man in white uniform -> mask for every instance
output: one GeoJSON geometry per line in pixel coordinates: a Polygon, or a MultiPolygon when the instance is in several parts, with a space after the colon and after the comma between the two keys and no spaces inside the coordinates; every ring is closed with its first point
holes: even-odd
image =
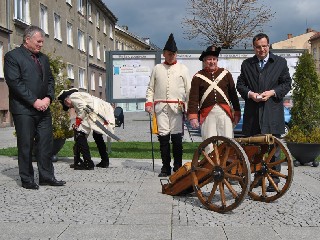
{"type": "Polygon", "coordinates": [[[188,70],[186,66],[177,62],[177,48],[172,32],[163,50],[163,55],[165,59],[165,63],[158,64],[154,67],[146,94],[146,99],[145,110],[150,113],[154,111],[155,112],[158,126],[158,139],[160,143],[160,149],[162,161],[161,173],[157,176],[164,177],[171,175],[171,161],[170,138],[173,146],[173,159],[174,157],[173,171],[177,171],[182,165],[182,157],[183,151],[182,142],[182,138],[184,119],[184,113],[186,110],[187,97],[189,93],[191,79],[190,78],[188,70]]]}
{"type": "MultiPolygon", "coordinates": [[[[107,168],[109,167],[109,157],[107,152],[106,145],[103,139],[104,132],[101,128],[97,126],[86,110],[87,106],[93,109],[93,113],[100,114],[107,122],[102,122],[105,126],[107,130],[113,132],[115,126],[114,109],[109,103],[102,100],[85,92],[78,92],[78,89],[75,88],[67,90],[62,90],[58,96],[58,99],[62,105],[64,110],[66,111],[70,108],[74,108],[77,116],[76,121],[74,125],[75,131],[75,139],[79,152],[83,155],[84,161],[80,166],[75,163],[74,168],[77,169],[91,170],[95,168],[91,157],[89,147],[87,141],[87,137],[92,129],[93,133],[93,137],[97,145],[99,153],[101,157],[101,162],[96,165],[96,167],[107,168]]],[[[102,119],[96,118],[100,121],[102,119]]]]}

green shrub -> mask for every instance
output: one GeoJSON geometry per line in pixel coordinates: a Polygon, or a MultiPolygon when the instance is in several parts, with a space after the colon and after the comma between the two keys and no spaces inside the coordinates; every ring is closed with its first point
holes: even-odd
{"type": "Polygon", "coordinates": [[[306,51],[299,58],[295,73],[293,77],[294,82],[293,85],[292,97],[293,101],[293,106],[291,110],[291,114],[290,129],[286,139],[289,142],[320,143],[320,80],[316,70],[315,62],[312,55],[306,51]]]}
{"type": "MultiPolygon", "coordinates": [[[[70,126],[71,124],[70,116],[68,111],[64,111],[61,104],[55,99],[54,99],[50,106],[51,111],[52,115],[53,129],[53,136],[55,140],[60,138],[67,139],[73,136],[73,131],[70,126]]],[[[55,81],[55,97],[60,93],[60,91],[66,88],[70,88],[70,82],[66,75],[63,71],[66,67],[66,64],[62,62],[62,57],[53,57],[49,54],[48,54],[50,65],[55,81]]]]}

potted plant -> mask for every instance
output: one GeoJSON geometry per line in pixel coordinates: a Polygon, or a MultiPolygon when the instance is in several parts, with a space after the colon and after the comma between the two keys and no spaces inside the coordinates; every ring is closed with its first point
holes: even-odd
{"type": "Polygon", "coordinates": [[[296,166],[311,162],[313,166],[318,166],[319,162],[316,159],[320,153],[320,79],[317,73],[315,63],[312,55],[306,51],[299,57],[297,66],[293,78],[293,89],[292,93],[293,105],[291,112],[290,129],[288,134],[285,138],[287,142],[287,145],[292,155],[295,159],[294,165],[296,166]]]}
{"type": "MultiPolygon", "coordinates": [[[[71,123],[69,112],[64,111],[61,104],[55,99],[51,104],[50,108],[52,116],[53,130],[53,136],[54,140],[53,147],[53,161],[57,160],[56,154],[60,151],[64,144],[66,139],[73,137],[73,131],[70,126],[70,121],[71,123]]],[[[60,93],[60,91],[66,88],[70,88],[70,82],[66,75],[63,71],[66,66],[62,61],[62,57],[52,57],[50,54],[48,55],[51,69],[55,80],[55,97],[60,93]]]]}

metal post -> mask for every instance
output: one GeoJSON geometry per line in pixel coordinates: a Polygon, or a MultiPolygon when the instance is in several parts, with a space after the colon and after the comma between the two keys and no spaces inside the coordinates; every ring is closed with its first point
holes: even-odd
{"type": "Polygon", "coordinates": [[[151,142],[152,148],[152,156],[153,170],[154,172],[154,148],[152,134],[152,124],[151,113],[149,113],[149,117],[150,129],[151,142]]]}

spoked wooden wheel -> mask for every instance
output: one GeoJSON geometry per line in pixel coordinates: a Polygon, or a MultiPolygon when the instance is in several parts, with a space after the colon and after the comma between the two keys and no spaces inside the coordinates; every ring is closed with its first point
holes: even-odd
{"type": "Polygon", "coordinates": [[[251,173],[248,159],[243,149],[237,142],[232,139],[220,136],[215,136],[207,139],[199,145],[193,156],[191,173],[194,190],[202,204],[206,206],[207,208],[216,212],[222,213],[233,210],[235,208],[243,201],[249,190],[251,173]],[[208,150],[209,147],[212,150],[208,150]]]}
{"type": "Polygon", "coordinates": [[[267,153],[263,157],[260,163],[251,166],[252,175],[254,179],[251,184],[249,192],[249,196],[254,200],[266,202],[270,202],[275,200],[279,198],[285,194],[289,188],[291,184],[293,177],[293,162],[292,157],[287,147],[280,139],[274,138],[274,144],[269,146],[267,153]],[[272,186],[275,191],[273,192],[268,192],[268,186],[272,186]],[[276,161],[274,159],[279,153],[280,155],[276,161]]]}

